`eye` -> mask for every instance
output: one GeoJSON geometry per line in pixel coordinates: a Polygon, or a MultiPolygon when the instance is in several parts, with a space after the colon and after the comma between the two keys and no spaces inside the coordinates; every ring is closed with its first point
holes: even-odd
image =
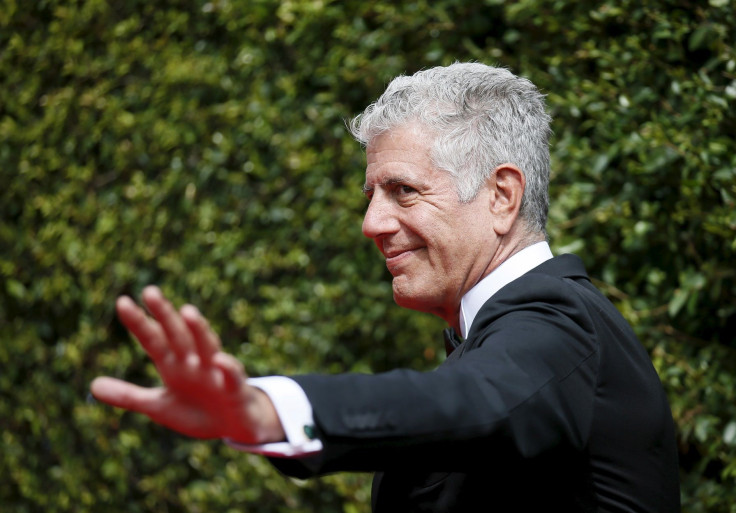
{"type": "Polygon", "coordinates": [[[402,195],[412,194],[416,192],[416,191],[417,190],[410,186],[402,184],[397,185],[397,194],[402,195]]]}

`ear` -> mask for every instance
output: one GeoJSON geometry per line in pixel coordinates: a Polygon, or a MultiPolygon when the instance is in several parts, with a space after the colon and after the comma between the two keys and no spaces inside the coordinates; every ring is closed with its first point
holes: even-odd
{"type": "Polygon", "coordinates": [[[503,163],[496,168],[489,179],[490,197],[490,210],[493,217],[493,223],[494,231],[499,235],[505,235],[510,232],[518,216],[525,187],[525,175],[518,167],[510,163],[503,163]]]}

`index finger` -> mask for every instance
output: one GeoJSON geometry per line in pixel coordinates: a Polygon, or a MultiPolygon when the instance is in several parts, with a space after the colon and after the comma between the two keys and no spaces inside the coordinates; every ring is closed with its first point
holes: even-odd
{"type": "Polygon", "coordinates": [[[148,317],[146,313],[129,297],[122,296],[117,299],[116,305],[118,316],[121,321],[139,342],[151,358],[155,361],[162,359],[168,352],[168,346],[166,342],[166,336],[160,325],[154,320],[148,317]]]}

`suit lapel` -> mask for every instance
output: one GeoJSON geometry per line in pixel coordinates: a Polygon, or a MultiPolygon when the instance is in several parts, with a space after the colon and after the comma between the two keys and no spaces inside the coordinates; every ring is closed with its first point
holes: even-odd
{"type": "MultiPolygon", "coordinates": [[[[560,278],[577,279],[582,279],[589,280],[587,273],[581,259],[575,255],[569,254],[564,254],[546,261],[519,278],[502,287],[493,297],[489,298],[479,312],[473,324],[481,318],[483,312],[493,308],[494,297],[502,295],[504,290],[510,287],[513,288],[517,280],[531,274],[544,274],[560,278]]],[[[446,350],[451,344],[452,350],[448,351],[448,355],[445,362],[451,362],[460,358],[465,352],[474,347],[478,342],[479,330],[475,329],[471,326],[468,339],[458,344],[450,342],[448,346],[448,334],[445,332],[445,340],[446,350]]]]}

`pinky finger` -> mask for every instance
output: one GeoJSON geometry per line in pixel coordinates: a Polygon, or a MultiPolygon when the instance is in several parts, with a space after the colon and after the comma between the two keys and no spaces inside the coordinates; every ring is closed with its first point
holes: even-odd
{"type": "Polygon", "coordinates": [[[226,393],[234,393],[240,390],[244,384],[247,378],[242,363],[232,356],[223,352],[218,352],[212,359],[212,364],[221,371],[223,378],[223,385],[226,393]]]}

